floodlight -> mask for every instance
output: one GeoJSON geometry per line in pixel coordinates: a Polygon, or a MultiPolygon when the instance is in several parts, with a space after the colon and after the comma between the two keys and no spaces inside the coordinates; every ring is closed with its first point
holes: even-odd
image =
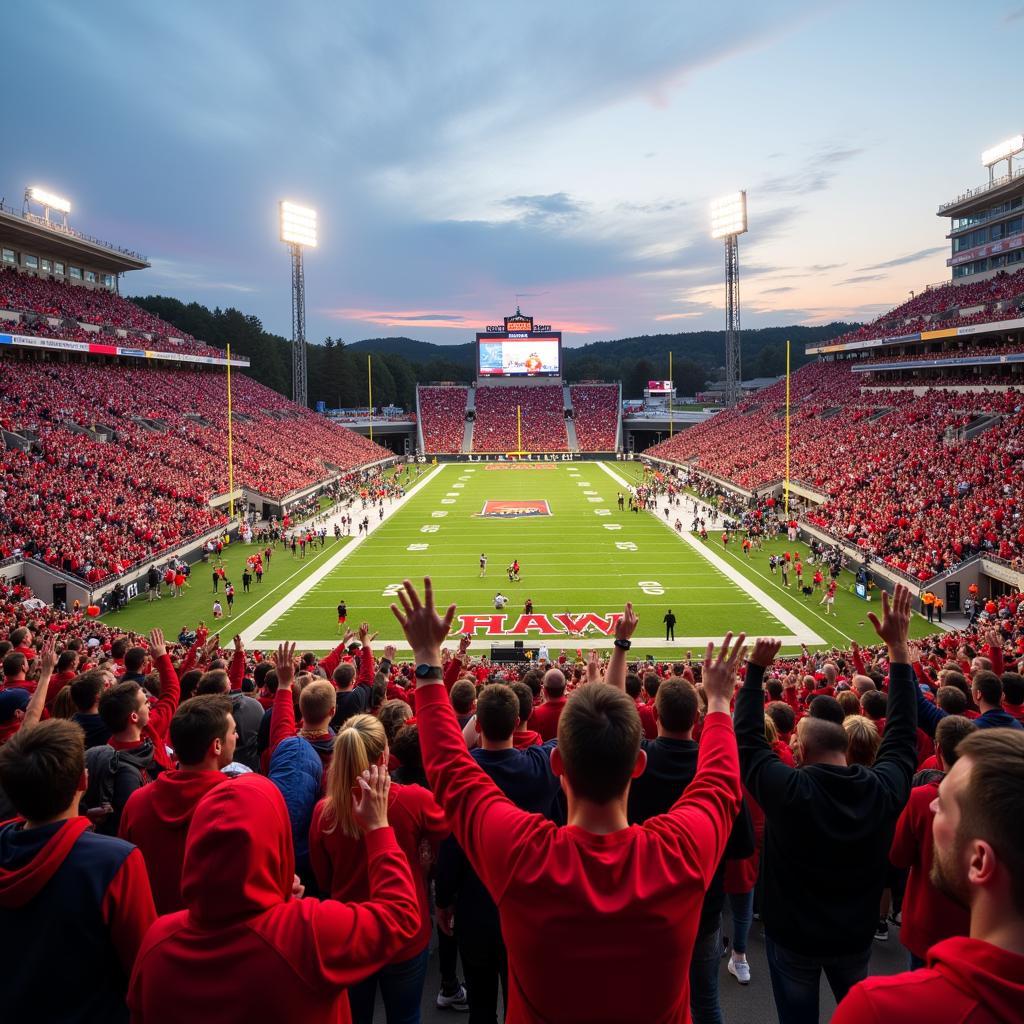
{"type": "Polygon", "coordinates": [[[715,239],[742,234],[747,231],[746,191],[740,191],[713,200],[711,206],[711,236],[715,239]]]}
{"type": "Polygon", "coordinates": [[[317,247],[317,214],[315,210],[286,201],[280,201],[280,221],[281,241],[291,244],[313,247],[317,247]]]}
{"type": "Polygon", "coordinates": [[[988,167],[1000,161],[1011,157],[1024,150],[1024,135],[1018,134],[984,151],[981,160],[983,166],[988,167]]]}
{"type": "Polygon", "coordinates": [[[71,209],[71,204],[69,200],[56,195],[38,187],[28,187],[27,192],[29,198],[40,205],[65,214],[69,213],[71,209]]]}

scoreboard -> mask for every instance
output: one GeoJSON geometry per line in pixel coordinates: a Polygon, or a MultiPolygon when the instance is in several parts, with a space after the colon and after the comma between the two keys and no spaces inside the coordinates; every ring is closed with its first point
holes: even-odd
{"type": "Polygon", "coordinates": [[[551,331],[550,325],[535,325],[532,317],[523,315],[517,310],[516,315],[505,317],[503,326],[488,326],[485,332],[476,334],[479,377],[561,377],[561,333],[551,331]]]}

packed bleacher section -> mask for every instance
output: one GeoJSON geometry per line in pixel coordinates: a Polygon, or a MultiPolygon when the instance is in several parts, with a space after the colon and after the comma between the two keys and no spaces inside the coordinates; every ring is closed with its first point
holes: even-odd
{"type": "Polygon", "coordinates": [[[423,386],[418,388],[419,410],[425,452],[443,454],[461,452],[465,427],[468,388],[452,386],[437,387],[423,386]]]}
{"type": "Polygon", "coordinates": [[[1024,269],[1010,274],[1002,272],[986,280],[961,284],[952,283],[927,289],[868,324],[831,340],[831,344],[905,335],[922,331],[1015,319],[1022,316],[1018,301],[1024,294],[1024,269]],[[972,310],[962,314],[960,310],[972,310]]]}
{"type": "MultiPolygon", "coordinates": [[[[926,579],[981,551],[1011,560],[1024,553],[1024,521],[1015,496],[1024,486],[1024,398],[1017,390],[961,393],[936,388],[917,398],[911,389],[859,390],[863,381],[845,362],[804,366],[792,379],[791,477],[827,494],[827,500],[806,515],[809,522],[920,579],[926,579]],[[948,430],[955,434],[983,415],[997,417],[996,425],[963,442],[943,443],[948,430]]],[[[649,450],[647,454],[685,463],[751,490],[782,479],[785,469],[784,381],[649,450]]]]}
{"type": "Polygon", "coordinates": [[[543,385],[539,386],[481,386],[476,389],[475,402],[476,418],[473,437],[473,451],[493,453],[518,451],[517,428],[517,407],[521,410],[522,450],[532,452],[560,452],[568,449],[562,385],[543,385]]]}
{"type": "Polygon", "coordinates": [[[626,604],[612,651],[516,668],[494,665],[449,642],[431,591],[404,590],[396,615],[413,657],[373,644],[377,622],[364,624],[321,659],[285,643],[268,659],[221,647],[203,628],[179,644],[49,609],[31,610],[31,591],[0,584],[0,869],[0,930],[19,937],[19,969],[8,982],[4,1008],[16,1019],[143,1020],[151,1024],[199,1018],[210,1004],[230,1024],[257,1019],[370,1022],[377,985],[417,1020],[424,996],[435,1002],[426,964],[435,921],[428,871],[433,867],[442,976],[436,1005],[494,1018],[507,968],[505,1020],[687,1020],[703,1012],[721,1021],[719,963],[741,984],[771,987],[780,1023],[819,1020],[820,975],[825,972],[838,1003],[834,1024],[874,1021],[1017,1021],[1024,992],[1019,830],[1024,813],[1024,606],[1017,595],[970,629],[910,643],[910,594],[900,587],[873,622],[881,644],[780,658],[778,641],[710,645],[703,662],[632,662],[625,650],[640,623],[626,604]],[[889,938],[895,924],[911,971],[868,979],[875,940],[889,938]],[[131,768],[111,791],[95,780],[116,752],[131,768]],[[723,909],[731,904],[731,944],[722,945],[723,909]],[[764,959],[747,957],[749,938],[763,941],[764,959]],[[563,953],[538,957],[538,934],[563,953]]]}
{"type": "Polygon", "coordinates": [[[617,446],[618,410],[619,390],[617,385],[572,385],[570,391],[574,421],[580,452],[615,452],[617,446]]]}
{"type": "Polygon", "coordinates": [[[225,353],[195,339],[126,299],[103,288],[92,288],[36,277],[8,268],[0,271],[0,311],[18,312],[20,319],[16,322],[0,318],[0,329],[23,334],[86,342],[125,343],[128,348],[136,344],[150,350],[220,357],[225,353]],[[115,335],[84,330],[78,323],[127,331],[127,340],[115,335]],[[29,324],[24,314],[34,314],[43,318],[54,318],[57,322],[41,319],[29,324]]]}
{"type": "MultiPolygon", "coordinates": [[[[224,515],[207,507],[208,499],[227,490],[226,417],[226,376],[219,373],[77,364],[50,364],[0,360],[0,427],[35,441],[31,453],[0,449],[0,558],[23,552],[96,583],[225,522],[224,515]]],[[[333,475],[389,456],[385,449],[296,405],[240,373],[232,380],[234,485],[249,487],[269,497],[280,497],[333,475]]]]}

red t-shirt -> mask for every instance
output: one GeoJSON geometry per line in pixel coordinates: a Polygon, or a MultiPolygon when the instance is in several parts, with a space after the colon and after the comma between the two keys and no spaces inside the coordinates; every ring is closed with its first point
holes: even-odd
{"type": "Polygon", "coordinates": [[[898,820],[890,852],[890,860],[894,867],[901,869],[910,868],[903,905],[903,921],[899,938],[905,947],[923,960],[929,948],[937,942],[959,935],[968,935],[970,926],[969,911],[955,903],[932,885],[930,875],[933,859],[932,814],[931,805],[938,793],[938,783],[934,783],[914,788],[898,820]]]}
{"type": "MultiPolygon", "coordinates": [[[[414,939],[394,958],[397,962],[420,954],[429,942],[432,924],[427,887],[427,877],[440,842],[450,831],[444,816],[429,791],[420,786],[392,783],[389,795],[388,819],[400,847],[408,860],[416,887],[420,914],[420,929],[414,939]]],[[[319,886],[332,898],[343,902],[362,903],[370,898],[365,836],[357,838],[346,835],[337,827],[330,833],[324,831],[323,817],[326,800],[320,800],[314,810],[310,828],[310,861],[319,886]]]]}
{"type": "Polygon", "coordinates": [[[539,815],[526,813],[508,800],[467,751],[443,685],[420,686],[416,703],[425,771],[459,843],[499,909],[509,964],[509,1020],[591,1024],[596,1021],[624,1021],[637,1019],[637,990],[622,980],[643,978],[643,1019],[651,1024],[689,1019],[689,976],[679,965],[690,961],[704,894],[720,860],[740,802],[739,761],[730,715],[719,712],[706,716],[695,778],[669,812],[610,834],[593,834],[577,826],[559,827],[539,815]],[[558,955],[538,955],[538,940],[558,955]]]}
{"type": "Polygon", "coordinates": [[[556,738],[559,718],[568,698],[564,697],[549,699],[536,707],[530,717],[530,725],[541,735],[543,742],[556,738]]]}

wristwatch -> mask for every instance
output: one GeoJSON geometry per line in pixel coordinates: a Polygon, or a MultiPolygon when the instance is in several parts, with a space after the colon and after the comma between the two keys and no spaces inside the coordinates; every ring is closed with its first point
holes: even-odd
{"type": "Polygon", "coordinates": [[[433,680],[439,680],[443,679],[443,669],[438,666],[434,666],[427,664],[417,664],[415,671],[416,679],[433,680]]]}
{"type": "Polygon", "coordinates": [[[614,646],[625,651],[630,650],[631,646],[631,641],[627,639],[624,640],[620,639],[615,639],[614,642],[614,646]]]}

